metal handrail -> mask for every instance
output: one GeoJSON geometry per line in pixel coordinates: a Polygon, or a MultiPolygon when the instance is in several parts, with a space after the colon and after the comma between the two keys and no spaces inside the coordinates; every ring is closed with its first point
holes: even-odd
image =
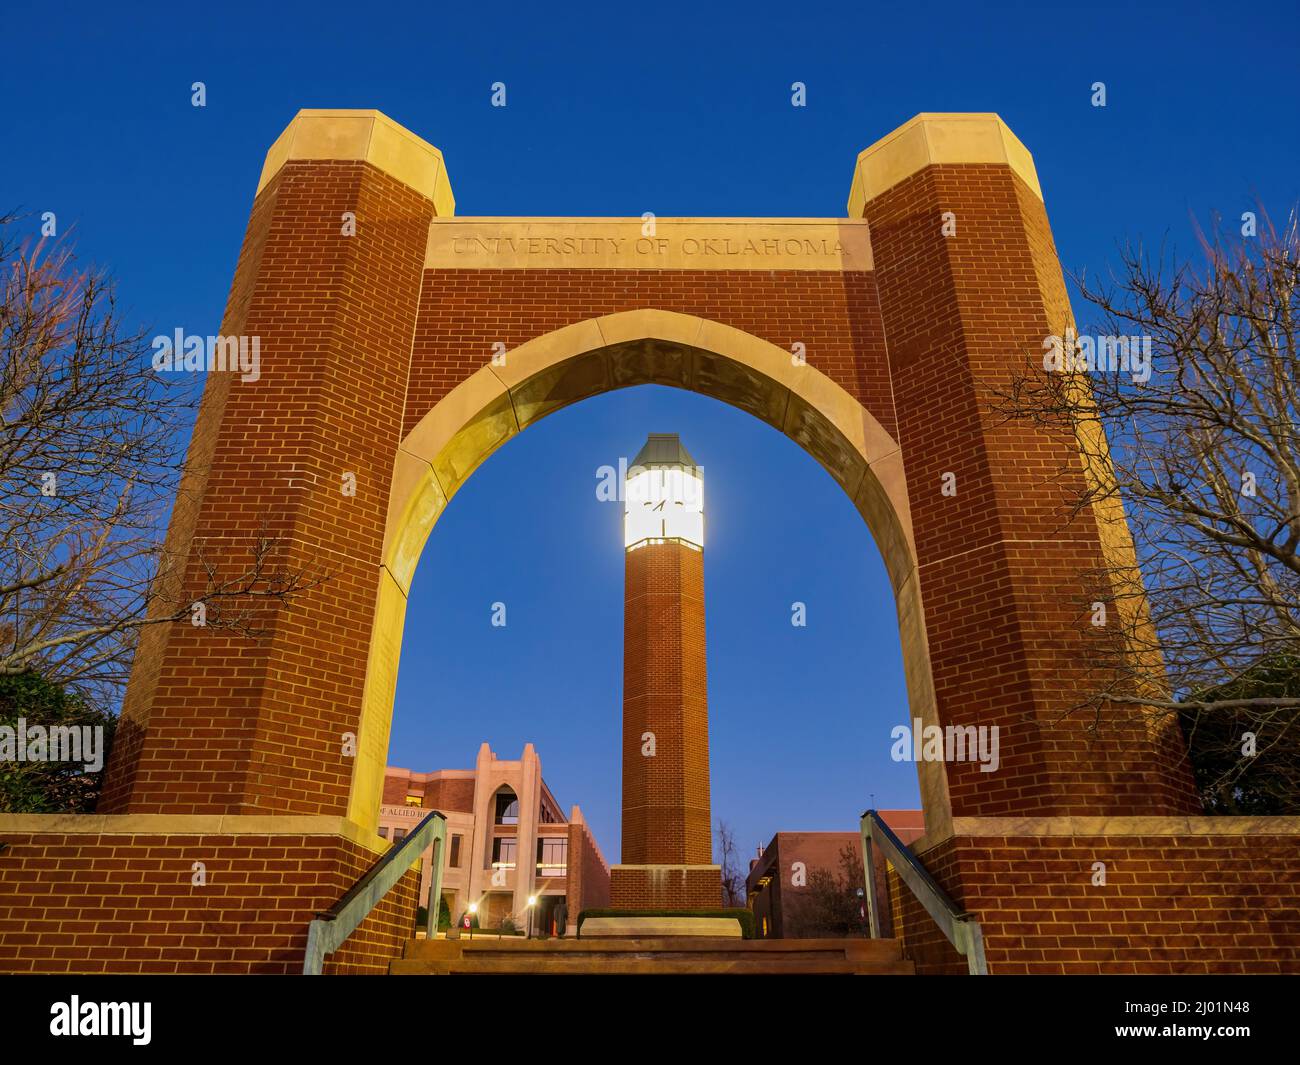
{"type": "Polygon", "coordinates": [[[878,846],[903,881],[934,920],[957,951],[967,959],[968,970],[971,975],[987,975],[987,966],[980,924],[973,914],[961,910],[932,877],[922,864],[873,809],[863,813],[860,823],[871,938],[882,938],[881,901],[878,897],[872,843],[878,846]]]}
{"type": "Polygon", "coordinates": [[[442,880],[442,851],[446,837],[446,816],[437,810],[430,812],[410,834],[380,857],[331,909],[319,913],[309,924],[306,951],[302,970],[304,975],[322,975],[325,956],[336,951],[400,879],[427,847],[433,846],[426,934],[430,939],[436,935],[442,880]]]}

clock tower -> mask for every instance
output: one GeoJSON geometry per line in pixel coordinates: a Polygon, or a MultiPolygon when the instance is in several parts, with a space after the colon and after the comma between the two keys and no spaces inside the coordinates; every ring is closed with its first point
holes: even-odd
{"type": "Polygon", "coordinates": [[[703,472],[674,434],[651,434],[628,471],[624,487],[625,613],[622,777],[622,864],[611,869],[611,906],[628,909],[715,908],[721,903],[720,871],[712,862],[703,571],[704,531],[703,472]]]}

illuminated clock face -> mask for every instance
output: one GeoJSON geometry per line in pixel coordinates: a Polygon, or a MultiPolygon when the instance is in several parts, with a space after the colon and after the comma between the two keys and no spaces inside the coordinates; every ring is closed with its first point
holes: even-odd
{"type": "Polygon", "coordinates": [[[625,547],[631,547],[649,540],[666,539],[681,539],[699,547],[703,547],[703,484],[697,468],[673,467],[634,468],[630,473],[625,490],[625,547]]]}

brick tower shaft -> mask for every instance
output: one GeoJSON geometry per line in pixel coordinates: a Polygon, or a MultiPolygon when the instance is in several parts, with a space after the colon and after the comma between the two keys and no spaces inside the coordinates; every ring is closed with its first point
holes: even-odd
{"type": "Polygon", "coordinates": [[[631,548],[626,553],[625,606],[622,861],[628,865],[702,865],[711,862],[711,834],[703,572],[703,549],[682,541],[667,540],[631,548]]]}

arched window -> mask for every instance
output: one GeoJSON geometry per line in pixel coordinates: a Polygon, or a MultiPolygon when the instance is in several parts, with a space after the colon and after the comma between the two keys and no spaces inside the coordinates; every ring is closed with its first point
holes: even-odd
{"type": "Polygon", "coordinates": [[[495,795],[495,808],[494,823],[500,825],[517,825],[519,820],[519,805],[517,797],[511,788],[503,788],[495,795]]]}

